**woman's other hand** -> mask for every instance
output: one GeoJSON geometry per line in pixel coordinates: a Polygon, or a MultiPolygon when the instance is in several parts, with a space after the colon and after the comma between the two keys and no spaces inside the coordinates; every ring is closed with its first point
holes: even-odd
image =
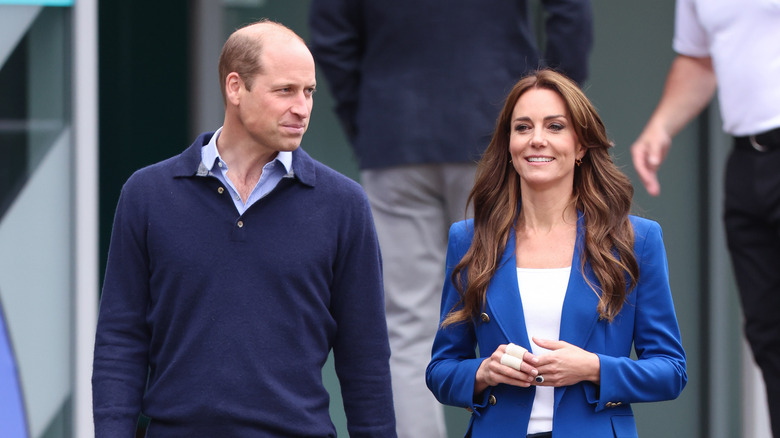
{"type": "Polygon", "coordinates": [[[597,355],[563,341],[557,341],[532,338],[535,344],[550,351],[535,357],[534,366],[539,375],[543,376],[543,382],[534,381],[534,384],[542,386],[566,386],[573,385],[582,381],[589,381],[596,384],[600,384],[600,362],[597,355]]]}

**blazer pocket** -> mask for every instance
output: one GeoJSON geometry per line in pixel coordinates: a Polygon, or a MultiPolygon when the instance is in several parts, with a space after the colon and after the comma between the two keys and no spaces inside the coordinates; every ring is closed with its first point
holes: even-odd
{"type": "Polygon", "coordinates": [[[618,416],[612,416],[611,420],[615,438],[638,438],[638,433],[633,415],[620,415],[618,416]]]}

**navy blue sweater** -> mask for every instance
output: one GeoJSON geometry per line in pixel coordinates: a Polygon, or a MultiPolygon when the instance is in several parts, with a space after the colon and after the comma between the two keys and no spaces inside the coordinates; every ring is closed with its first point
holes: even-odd
{"type": "Polygon", "coordinates": [[[378,437],[395,436],[379,250],[369,206],[360,185],[317,162],[300,149],[293,153],[294,178],[284,178],[271,193],[240,215],[217,178],[199,175],[200,151],[213,134],[205,133],[180,155],[138,171],[124,185],[116,213],[97,328],[93,377],[94,414],[97,437],[131,437],[140,411],[151,418],[149,437],[248,437],[335,436],[335,429],[329,417],[329,396],[322,382],[322,368],[332,348],[351,437],[378,437]]]}

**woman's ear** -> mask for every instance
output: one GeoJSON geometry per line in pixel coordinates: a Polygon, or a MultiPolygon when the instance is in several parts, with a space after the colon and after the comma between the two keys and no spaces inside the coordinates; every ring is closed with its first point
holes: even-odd
{"type": "Polygon", "coordinates": [[[586,154],[587,152],[587,148],[580,143],[578,141],[576,156],[577,160],[582,160],[586,154]]]}

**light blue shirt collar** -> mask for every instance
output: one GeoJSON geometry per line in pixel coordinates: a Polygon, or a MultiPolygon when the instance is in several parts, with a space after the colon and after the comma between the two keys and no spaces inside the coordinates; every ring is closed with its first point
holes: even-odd
{"type": "Polygon", "coordinates": [[[263,166],[263,172],[257,184],[253,189],[246,202],[242,201],[233,184],[227,176],[228,166],[220,156],[217,146],[217,140],[222,130],[221,126],[212,136],[208,144],[201,148],[201,170],[198,174],[204,176],[213,176],[220,180],[227,188],[236,208],[241,216],[252,205],[272,191],[283,178],[290,178],[294,176],[292,165],[292,151],[278,151],[276,158],[263,166]],[[218,169],[214,169],[215,164],[219,164],[218,169]]]}
{"type": "MultiPolygon", "coordinates": [[[[207,170],[212,171],[213,167],[218,159],[224,163],[217,148],[217,140],[222,130],[221,126],[212,136],[208,144],[202,147],[201,155],[203,164],[207,170]]],[[[292,175],[292,152],[288,151],[279,151],[275,159],[275,160],[280,162],[283,166],[288,177],[292,175]]]]}

